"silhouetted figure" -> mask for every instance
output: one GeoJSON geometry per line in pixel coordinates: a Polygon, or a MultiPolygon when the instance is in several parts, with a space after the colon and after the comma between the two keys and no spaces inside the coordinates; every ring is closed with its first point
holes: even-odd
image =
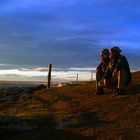
{"type": "Polygon", "coordinates": [[[103,86],[102,88],[99,84],[99,83],[103,78],[103,77],[105,74],[106,70],[108,67],[110,61],[109,54],[109,50],[108,49],[104,49],[101,51],[100,58],[100,63],[97,68],[96,71],[96,86],[97,90],[96,94],[99,95],[104,94],[103,86]]]}
{"type": "Polygon", "coordinates": [[[116,46],[115,46],[111,48],[109,53],[110,55],[110,62],[106,71],[104,75],[102,80],[99,83],[99,84],[101,88],[105,87],[113,89],[114,92],[119,95],[120,94],[124,94],[124,90],[129,83],[131,82],[132,78],[128,62],[125,56],[122,55],[121,52],[120,48],[116,46]]]}

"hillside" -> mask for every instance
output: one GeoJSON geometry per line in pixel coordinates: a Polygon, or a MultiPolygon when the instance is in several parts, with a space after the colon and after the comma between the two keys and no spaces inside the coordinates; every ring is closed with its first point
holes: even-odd
{"type": "Polygon", "coordinates": [[[129,86],[126,91],[126,95],[113,95],[110,90],[106,89],[106,94],[101,96],[99,95],[95,95],[95,82],[89,82],[85,84],[77,85],[69,85],[57,88],[52,88],[48,90],[44,88],[31,88],[19,90],[18,92],[14,90],[5,91],[5,89],[0,91],[0,134],[2,139],[9,140],[27,139],[34,140],[42,139],[45,140],[66,140],[84,140],[88,139],[99,140],[136,140],[140,139],[140,118],[139,120],[140,112],[140,72],[134,72],[133,75],[133,82],[129,86]]]}

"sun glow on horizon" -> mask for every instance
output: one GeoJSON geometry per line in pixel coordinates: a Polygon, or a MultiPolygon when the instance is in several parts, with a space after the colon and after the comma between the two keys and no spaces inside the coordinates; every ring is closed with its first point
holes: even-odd
{"type": "MultiPolygon", "coordinates": [[[[6,81],[46,81],[48,72],[48,68],[44,67],[40,67],[36,68],[29,68],[31,69],[26,68],[14,69],[0,70],[0,80],[3,81],[3,80],[6,81]]],[[[79,77],[79,81],[89,81],[91,79],[91,73],[93,73],[93,77],[92,78],[95,79],[95,68],[68,68],[64,69],[58,68],[53,68],[52,71],[52,81],[56,82],[69,81],[75,81],[78,73],[79,77]]]]}

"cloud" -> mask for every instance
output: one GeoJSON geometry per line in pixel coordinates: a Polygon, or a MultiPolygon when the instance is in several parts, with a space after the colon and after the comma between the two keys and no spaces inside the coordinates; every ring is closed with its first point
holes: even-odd
{"type": "MultiPolygon", "coordinates": [[[[96,7],[100,6],[99,11],[104,5],[103,9],[104,11],[104,7],[107,7],[111,5],[112,9],[117,6],[123,6],[119,9],[121,9],[125,7],[132,7],[134,6],[138,8],[139,1],[137,0],[130,1],[126,0],[116,0],[118,1],[112,0],[83,0],[85,1],[77,0],[70,0],[72,1],[64,0],[23,0],[25,1],[17,0],[5,0],[7,1],[2,0],[1,2],[0,0],[0,10],[4,12],[12,12],[23,11],[21,12],[27,11],[32,9],[33,10],[37,10],[39,12],[45,9],[47,10],[45,11],[54,11],[55,9],[59,10],[65,8],[71,8],[75,6],[77,7],[75,8],[80,8],[81,6],[85,6],[85,7],[89,6],[91,9],[91,7],[95,9],[96,9],[96,7]]],[[[106,12],[105,10],[104,12],[106,12]]]]}
{"type": "Polygon", "coordinates": [[[1,5],[2,3],[1,7],[4,8],[0,10],[10,11],[14,11],[22,9],[30,9],[31,7],[34,8],[42,6],[40,7],[44,8],[47,7],[47,9],[52,8],[58,7],[59,6],[61,7],[73,5],[81,1],[79,0],[73,0],[69,1],[65,0],[44,0],[46,1],[42,0],[23,0],[25,1],[17,0],[12,0],[4,1],[2,0],[0,3],[1,5]]]}
{"type": "MultiPolygon", "coordinates": [[[[93,72],[91,71],[95,72],[96,70],[96,68],[94,67],[79,67],[81,68],[76,67],[72,68],[74,67],[68,68],[58,68],[54,67],[53,66],[52,71],[59,72],[63,72],[61,71],[65,72],[72,71],[87,72],[93,72]]],[[[40,72],[47,72],[48,71],[48,67],[32,67],[30,68],[19,68],[18,71],[25,72],[31,71],[40,72]]]]}
{"type": "Polygon", "coordinates": [[[22,66],[23,65],[34,65],[45,66],[51,63],[57,67],[82,67],[86,66],[88,67],[97,65],[99,61],[99,53],[102,48],[106,47],[110,47],[113,45],[120,45],[124,50],[129,47],[127,54],[132,55],[136,53],[131,53],[132,48],[138,50],[137,47],[140,41],[138,40],[139,36],[139,10],[137,5],[138,1],[134,0],[134,2],[130,1],[122,0],[117,1],[111,0],[93,0],[95,1],[87,0],[83,1],[79,0],[74,0],[70,1],[64,0],[56,0],[58,1],[50,0],[27,0],[23,1],[19,0],[11,0],[7,1],[1,1],[0,10],[0,55],[0,63],[9,63],[22,66]]]}
{"type": "MultiPolygon", "coordinates": [[[[111,0],[92,0],[94,1],[88,0],[83,1],[79,0],[73,0],[69,1],[65,0],[56,0],[58,1],[54,0],[23,0],[25,1],[17,0],[5,0],[7,1],[1,0],[0,3],[2,5],[10,5],[10,6],[15,8],[16,7],[24,7],[28,8],[26,7],[37,6],[43,5],[48,6],[54,6],[52,7],[57,6],[68,6],[81,3],[86,4],[102,4],[115,3],[113,2],[118,3],[125,3],[129,1],[125,0],[117,0],[119,1],[111,0]]],[[[134,0],[134,2],[138,2],[138,0],[134,0]]],[[[131,3],[130,1],[129,3],[131,3]]]]}
{"type": "MultiPolygon", "coordinates": [[[[48,71],[48,67],[24,67],[26,68],[12,69],[6,69],[0,70],[0,80],[6,80],[4,79],[14,80],[31,81],[45,81],[47,78],[48,71]]],[[[91,68],[80,67],[82,68],[57,68],[53,67],[52,70],[52,81],[56,81],[58,82],[65,81],[69,81],[74,80],[74,82],[78,73],[79,75],[80,80],[90,80],[91,74],[92,71],[95,77],[95,68],[89,67],[91,68]]]]}

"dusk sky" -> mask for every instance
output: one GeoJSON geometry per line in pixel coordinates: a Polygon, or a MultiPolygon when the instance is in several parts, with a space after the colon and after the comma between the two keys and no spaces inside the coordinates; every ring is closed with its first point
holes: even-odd
{"type": "Polygon", "coordinates": [[[95,72],[95,68],[99,62],[99,55],[102,48],[110,48],[115,45],[120,47],[122,49],[122,53],[127,57],[130,64],[131,70],[140,70],[140,29],[140,0],[66,0],[0,0],[0,80],[42,80],[40,81],[46,80],[48,64],[53,64],[53,71],[52,75],[55,80],[64,80],[62,79],[71,80],[78,72],[83,79],[90,79],[90,75],[91,71],[95,72]]]}

